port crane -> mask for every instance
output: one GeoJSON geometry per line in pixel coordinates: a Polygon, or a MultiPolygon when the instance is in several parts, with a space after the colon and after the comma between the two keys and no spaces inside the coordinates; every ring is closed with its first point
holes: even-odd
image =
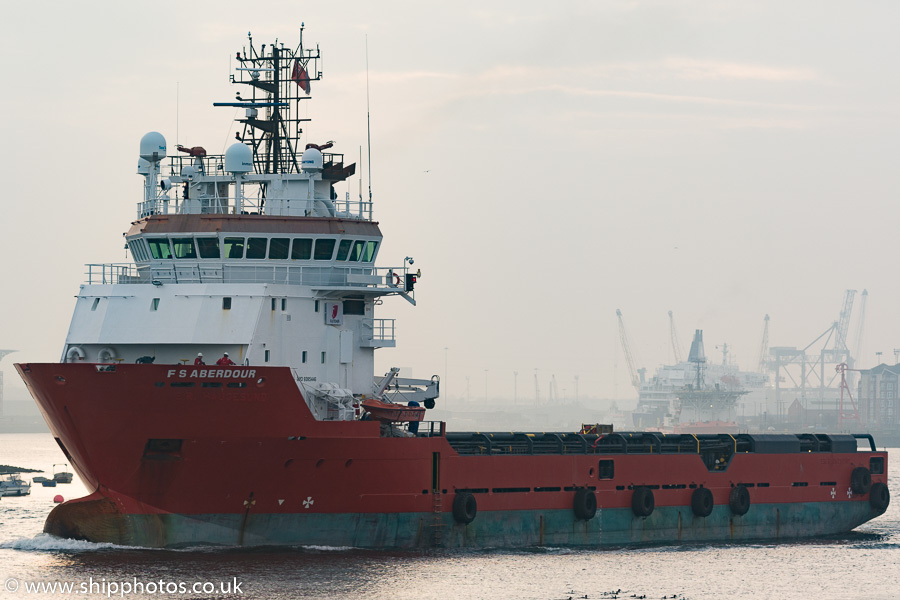
{"type": "Polygon", "coordinates": [[[840,363],[835,367],[835,371],[841,375],[841,393],[838,417],[839,421],[839,430],[844,431],[844,421],[854,421],[858,426],[860,423],[860,419],[855,400],[854,400],[849,386],[847,382],[846,371],[858,371],[858,369],[852,369],[848,367],[847,363],[840,363]],[[845,407],[844,398],[845,390],[850,402],[850,412],[845,412],[845,407]]]}
{"type": "Polygon", "coordinates": [[[769,322],[770,318],[767,313],[764,318],[764,325],[760,348],[758,359],[758,363],[757,372],[761,373],[765,373],[767,368],[767,359],[769,339],[769,322]]]}
{"type": "Polygon", "coordinates": [[[669,310],[668,313],[670,324],[670,335],[673,348],[675,363],[679,365],[682,361],[682,356],[680,350],[681,346],[678,338],[674,320],[673,311],[669,310]]]}
{"type": "Polygon", "coordinates": [[[630,347],[627,336],[624,322],[621,310],[617,308],[616,312],[618,321],[620,341],[624,352],[632,384],[636,391],[640,391],[640,386],[643,380],[646,369],[642,368],[638,370],[635,366],[635,362],[630,347]]]}

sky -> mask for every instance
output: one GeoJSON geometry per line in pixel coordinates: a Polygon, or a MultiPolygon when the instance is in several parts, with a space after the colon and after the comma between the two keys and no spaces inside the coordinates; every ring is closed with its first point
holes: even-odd
{"type": "MultiPolygon", "coordinates": [[[[378,317],[397,318],[398,348],[379,350],[376,369],[400,366],[424,377],[439,374],[448,397],[535,397],[535,374],[543,397],[554,375],[560,395],[588,397],[615,399],[625,406],[637,399],[619,343],[616,309],[621,309],[637,364],[652,371],[673,359],[667,312],[672,310],[685,355],[694,330],[703,329],[708,356],[720,358],[716,347],[728,343],[732,359],[746,369],[758,363],[765,314],[770,315],[769,345],[804,347],[838,319],[846,289],[868,290],[860,367],[893,361],[893,350],[900,347],[900,281],[891,268],[898,227],[897,141],[900,137],[899,5],[895,2],[766,1],[453,2],[257,2],[152,2],[5,3],[3,91],[0,97],[4,143],[0,151],[5,213],[0,219],[0,347],[19,350],[1,361],[8,390],[20,386],[13,361],[58,361],[86,263],[124,262],[123,238],[140,200],[142,178],[135,174],[140,137],[159,130],[169,141],[221,153],[233,139],[233,109],[212,107],[212,102],[233,100],[229,60],[252,32],[255,42],[295,44],[303,21],[306,46],[318,44],[324,56],[322,81],[313,82],[308,141],[336,140],[335,150],[355,158],[366,145],[366,49],[375,215],[385,236],[378,265],[399,266],[408,255],[422,271],[415,309],[399,298],[388,299],[378,317]]],[[[855,347],[859,294],[849,337],[855,347]]]]}

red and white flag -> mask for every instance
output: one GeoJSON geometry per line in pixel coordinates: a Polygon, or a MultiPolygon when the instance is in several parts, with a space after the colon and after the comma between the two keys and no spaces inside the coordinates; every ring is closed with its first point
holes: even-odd
{"type": "Polygon", "coordinates": [[[295,62],[292,73],[292,79],[306,94],[310,94],[310,79],[308,74],[304,67],[300,63],[299,59],[295,59],[295,62]]]}

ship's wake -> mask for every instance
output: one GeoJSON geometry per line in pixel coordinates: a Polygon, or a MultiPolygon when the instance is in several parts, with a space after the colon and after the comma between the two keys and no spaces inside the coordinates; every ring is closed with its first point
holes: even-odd
{"type": "Polygon", "coordinates": [[[81,540],[62,538],[45,533],[41,533],[31,537],[21,537],[8,540],[0,541],[0,549],[9,549],[27,551],[44,551],[75,552],[113,550],[136,550],[140,548],[109,543],[97,543],[81,540]]]}

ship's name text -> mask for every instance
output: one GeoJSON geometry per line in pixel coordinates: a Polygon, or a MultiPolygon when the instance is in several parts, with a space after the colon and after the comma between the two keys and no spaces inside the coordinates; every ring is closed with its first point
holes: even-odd
{"type": "Polygon", "coordinates": [[[180,378],[251,378],[256,376],[256,370],[252,369],[184,369],[176,370],[172,369],[167,372],[167,378],[177,377],[180,378]]]}

